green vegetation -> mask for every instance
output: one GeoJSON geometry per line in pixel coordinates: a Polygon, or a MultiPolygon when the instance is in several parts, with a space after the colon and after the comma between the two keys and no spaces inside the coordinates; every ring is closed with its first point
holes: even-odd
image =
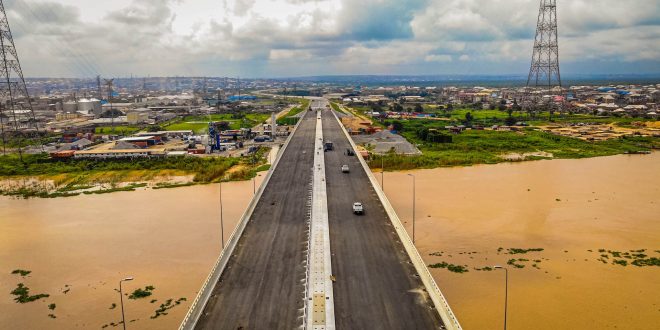
{"type": "Polygon", "coordinates": [[[271,166],[266,164],[265,155],[270,149],[263,147],[252,154],[241,158],[213,157],[181,157],[93,160],[76,159],[60,160],[50,159],[46,154],[36,155],[24,155],[23,164],[16,155],[0,156],[0,180],[4,177],[15,182],[0,188],[0,195],[28,198],[49,198],[77,196],[83,194],[102,194],[123,191],[129,191],[148,186],[144,182],[158,177],[194,175],[193,182],[172,184],[168,183],[158,183],[155,189],[180,187],[215,182],[223,180],[236,181],[251,179],[260,171],[268,170],[271,166]],[[22,184],[15,184],[22,177],[35,178],[22,184]],[[91,190],[109,182],[111,187],[103,186],[97,190],[91,190]],[[123,182],[132,182],[126,186],[123,182]],[[50,180],[52,184],[43,181],[50,180]]]}
{"type": "Polygon", "coordinates": [[[19,303],[26,303],[41,299],[46,298],[50,296],[49,294],[44,294],[30,295],[29,288],[23,285],[23,283],[19,283],[16,289],[12,290],[11,294],[17,296],[13,299],[19,303]]]}
{"type": "MultiPolygon", "coordinates": [[[[394,120],[374,121],[375,125],[383,127],[392,125],[410,142],[417,145],[424,155],[411,157],[392,154],[384,156],[385,168],[389,170],[408,170],[420,168],[431,168],[451,166],[467,166],[477,164],[492,164],[510,161],[535,160],[548,158],[571,159],[613,155],[627,153],[634,153],[660,147],[660,139],[649,137],[626,137],[594,142],[547,133],[532,127],[521,128],[519,132],[511,131],[470,130],[457,134],[451,134],[445,127],[454,125],[462,125],[487,127],[522,122],[535,126],[580,123],[610,124],[629,128],[636,122],[650,121],[643,118],[623,118],[576,114],[564,114],[556,116],[549,122],[549,113],[541,113],[531,118],[527,113],[515,111],[485,110],[462,109],[450,110],[440,110],[427,106],[422,111],[435,115],[436,119],[394,120]]],[[[383,111],[383,107],[378,105],[370,106],[351,106],[352,111],[362,115],[369,111],[383,111]]],[[[381,158],[377,157],[368,163],[373,168],[380,168],[381,158]]],[[[401,112],[406,109],[399,107],[401,112]]]]}
{"type": "Polygon", "coordinates": [[[49,317],[53,319],[54,319],[57,317],[53,314],[48,314],[48,318],[49,317]]]}
{"type": "MultiPolygon", "coordinates": [[[[478,164],[493,164],[508,161],[503,155],[514,153],[518,154],[543,152],[552,154],[554,158],[569,159],[613,155],[629,152],[638,152],[660,147],[660,139],[649,137],[625,137],[605,141],[591,142],[575,138],[565,137],[528,128],[518,132],[508,131],[470,130],[451,136],[451,143],[445,138],[448,134],[444,127],[448,124],[439,121],[427,120],[412,120],[410,121],[398,121],[404,130],[400,133],[412,143],[416,144],[424,154],[420,156],[404,156],[393,154],[382,156],[385,168],[389,170],[407,170],[419,168],[431,168],[449,166],[464,166],[478,164]],[[429,130],[434,130],[435,134],[431,140],[423,137],[428,136],[429,130]],[[436,135],[441,143],[435,142],[436,135]]],[[[373,168],[380,168],[381,162],[381,157],[373,157],[368,164],[373,168]]],[[[545,156],[527,156],[529,160],[542,159],[545,156]]]]}
{"type": "Polygon", "coordinates": [[[13,270],[11,274],[20,274],[20,276],[26,276],[32,272],[29,270],[15,269],[17,270],[13,270]]]}
{"type": "Polygon", "coordinates": [[[54,303],[52,303],[48,305],[48,309],[50,310],[54,310],[56,308],[56,304],[54,303]]]}
{"type": "MultiPolygon", "coordinates": [[[[653,266],[660,266],[660,258],[652,257],[650,259],[646,253],[645,255],[646,249],[630,250],[626,252],[609,250],[603,249],[599,249],[600,256],[597,260],[607,264],[611,258],[613,265],[618,265],[625,266],[628,264],[628,260],[631,260],[630,263],[631,264],[638,267],[653,266]]],[[[660,253],[658,250],[654,252],[660,253]]]]}
{"type": "Polygon", "coordinates": [[[515,248],[509,248],[507,253],[510,254],[525,254],[529,252],[540,252],[545,250],[542,248],[531,248],[527,249],[515,248]]]}
{"type": "Polygon", "coordinates": [[[185,298],[180,298],[173,302],[173,299],[167,299],[165,303],[161,304],[159,308],[156,310],[154,315],[149,318],[154,319],[155,319],[162,315],[166,315],[168,314],[166,311],[177,306],[181,304],[181,302],[188,300],[185,298]]]}
{"type": "Polygon", "coordinates": [[[649,266],[660,266],[660,258],[652,257],[651,258],[645,259],[637,259],[631,262],[632,265],[640,267],[649,266]]]}
{"type": "Polygon", "coordinates": [[[305,111],[309,108],[311,101],[308,99],[299,99],[298,101],[300,105],[292,108],[286,115],[276,121],[278,125],[295,125],[299,119],[294,117],[303,111],[305,111]]]}
{"type": "Polygon", "coordinates": [[[516,261],[527,261],[524,259],[509,259],[507,262],[507,264],[515,267],[516,268],[523,268],[526,266],[522,264],[517,264],[516,261]]]}
{"type": "Polygon", "coordinates": [[[103,135],[103,134],[110,135],[130,135],[136,133],[142,129],[136,126],[118,125],[116,126],[103,126],[95,128],[95,133],[103,135]]]}
{"type": "Polygon", "coordinates": [[[345,113],[344,109],[343,111],[342,109],[339,105],[333,102],[330,103],[330,104],[333,110],[339,113],[345,113]]]}
{"type": "Polygon", "coordinates": [[[112,303],[110,307],[108,308],[111,309],[117,308],[115,307],[117,306],[116,303],[112,303]]]}
{"type": "Polygon", "coordinates": [[[463,273],[468,272],[467,266],[463,266],[459,265],[449,264],[445,262],[440,262],[442,263],[431,264],[433,265],[428,265],[428,267],[433,268],[445,268],[450,271],[456,273],[463,273]]]}
{"type": "Polygon", "coordinates": [[[89,195],[94,194],[103,194],[122,191],[134,191],[138,188],[146,187],[148,185],[145,183],[138,183],[136,184],[130,184],[124,187],[113,188],[100,190],[92,191],[86,191],[83,193],[89,195]]]}
{"type": "Polygon", "coordinates": [[[254,169],[255,172],[259,172],[268,171],[271,167],[271,165],[269,164],[264,164],[254,169]]]}
{"type": "Polygon", "coordinates": [[[17,176],[28,176],[51,175],[70,173],[88,175],[94,172],[113,171],[148,170],[180,170],[190,173],[198,173],[201,177],[196,181],[202,181],[206,178],[216,179],[215,173],[222,172],[241,161],[237,158],[203,157],[183,157],[149,158],[125,160],[84,160],[80,159],[58,160],[51,159],[45,154],[38,155],[24,155],[22,164],[16,155],[0,156],[0,177],[17,176]]]}
{"type": "Polygon", "coordinates": [[[235,130],[243,128],[252,128],[268,119],[269,114],[261,113],[234,113],[232,114],[215,114],[195,116],[187,116],[172,121],[164,126],[164,130],[172,131],[183,130],[191,130],[197,134],[203,133],[207,131],[209,122],[227,122],[227,127],[225,128],[235,130]]]}
{"type": "Polygon", "coordinates": [[[162,183],[157,183],[156,186],[155,186],[151,188],[156,190],[161,189],[166,189],[183,187],[192,186],[196,185],[198,183],[193,182],[185,183],[178,183],[172,184],[165,182],[160,182],[162,183]]]}
{"type": "Polygon", "coordinates": [[[477,267],[473,268],[478,271],[493,271],[494,269],[494,268],[488,266],[481,268],[475,268],[477,267]]]}
{"type": "Polygon", "coordinates": [[[152,291],[156,289],[152,286],[147,286],[143,289],[139,288],[134,291],[130,294],[128,298],[131,299],[139,299],[147,297],[152,295],[152,291]]]}

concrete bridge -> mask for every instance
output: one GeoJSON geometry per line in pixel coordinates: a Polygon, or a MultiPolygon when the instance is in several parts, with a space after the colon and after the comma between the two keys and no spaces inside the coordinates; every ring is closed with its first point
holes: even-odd
{"type": "Polygon", "coordinates": [[[411,241],[399,219],[362,158],[346,155],[346,149],[357,149],[334,113],[327,107],[327,100],[316,98],[280,152],[264,183],[251,202],[182,323],[181,329],[462,329],[411,241]],[[352,202],[361,201],[365,207],[365,215],[359,216],[352,214],[352,202]],[[324,152],[322,143],[327,140],[334,142],[334,151],[324,152]],[[349,165],[350,174],[342,173],[341,165],[349,165]]]}

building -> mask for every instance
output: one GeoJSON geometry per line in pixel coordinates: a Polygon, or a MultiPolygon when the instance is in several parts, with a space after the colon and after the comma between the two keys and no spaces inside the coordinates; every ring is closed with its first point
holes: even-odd
{"type": "Polygon", "coordinates": [[[140,108],[142,109],[137,109],[128,111],[127,114],[127,121],[129,125],[136,125],[146,123],[149,121],[150,111],[150,109],[144,108],[140,108]]]}

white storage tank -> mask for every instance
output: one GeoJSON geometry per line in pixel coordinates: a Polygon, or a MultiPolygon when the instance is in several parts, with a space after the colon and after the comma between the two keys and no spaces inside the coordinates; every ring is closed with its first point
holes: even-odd
{"type": "Polygon", "coordinates": [[[66,112],[74,112],[78,111],[77,104],[77,103],[73,101],[68,101],[70,102],[64,102],[63,105],[63,111],[66,112]]]}
{"type": "Polygon", "coordinates": [[[78,111],[85,114],[91,114],[100,115],[102,111],[102,109],[101,102],[98,100],[93,98],[91,99],[80,99],[78,102],[78,111]]]}

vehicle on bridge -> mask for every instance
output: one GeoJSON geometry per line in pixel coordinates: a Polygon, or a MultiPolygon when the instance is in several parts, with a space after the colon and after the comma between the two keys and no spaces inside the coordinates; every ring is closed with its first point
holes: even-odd
{"type": "Polygon", "coordinates": [[[356,203],[353,203],[353,213],[358,215],[362,215],[364,212],[364,208],[362,204],[363,203],[358,202],[354,202],[356,203]]]}
{"type": "Polygon", "coordinates": [[[342,165],[341,170],[344,173],[349,173],[350,171],[349,166],[347,165],[342,165]]]}
{"type": "Polygon", "coordinates": [[[324,151],[330,151],[334,150],[334,147],[332,142],[330,141],[326,141],[324,144],[324,151]]]}

